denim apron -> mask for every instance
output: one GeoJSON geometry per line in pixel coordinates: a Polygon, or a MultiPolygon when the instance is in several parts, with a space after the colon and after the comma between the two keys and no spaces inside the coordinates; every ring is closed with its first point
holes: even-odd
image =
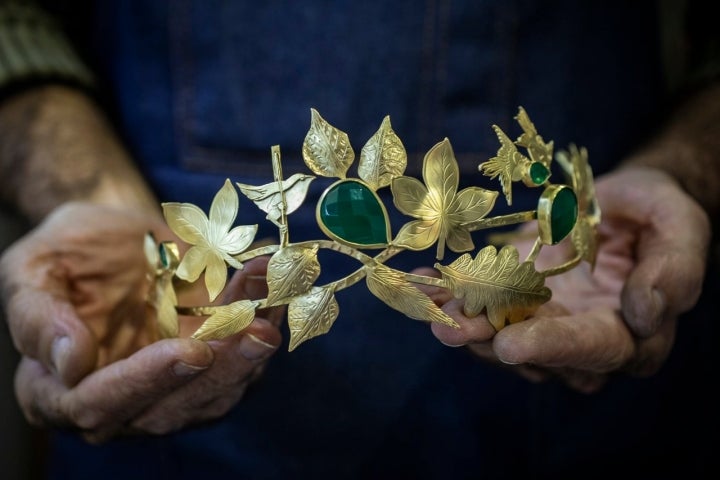
{"type": "MultiPolygon", "coordinates": [[[[461,166],[462,182],[500,190],[477,172],[477,165],[494,155],[499,145],[490,125],[497,124],[513,138],[520,133],[512,118],[522,104],[542,135],[560,148],[573,141],[588,148],[595,173],[604,172],[632,148],[655,122],[662,91],[655,13],[653,2],[433,0],[295,1],[236,2],[216,0],[131,0],[98,2],[95,45],[99,72],[112,92],[119,128],[162,201],[193,202],[206,209],[225,178],[254,185],[271,181],[270,146],[281,145],[284,175],[310,171],[302,164],[301,149],[313,106],[332,124],[348,133],[357,153],[387,114],[409,153],[407,174],[418,175],[424,153],[443,137],[449,137],[461,166]]],[[[658,408],[648,401],[656,392],[620,379],[592,398],[576,394],[555,383],[532,385],[512,374],[480,362],[463,349],[446,348],[433,337],[427,325],[402,317],[368,293],[362,284],[337,293],[341,313],[330,332],[287,353],[287,337],[261,378],[226,417],[209,425],[158,438],[123,439],[91,448],[70,434],[60,435],[52,445],[54,478],[377,478],[540,478],[578,472],[591,476],[618,468],[632,449],[651,441],[658,408]],[[587,473],[588,460],[608,458],[587,473]]],[[[324,237],[314,224],[314,206],[326,183],[319,179],[312,184],[305,206],[289,217],[291,241],[324,237]]],[[[260,224],[259,238],[278,234],[254,205],[242,197],[238,224],[260,224]]],[[[493,215],[534,208],[539,191],[518,191],[511,210],[500,196],[493,215]]],[[[405,270],[434,262],[430,251],[393,264],[405,270]]],[[[323,263],[323,275],[339,279],[344,262],[323,263]]],[[[394,232],[408,219],[392,212],[394,232]]]]}

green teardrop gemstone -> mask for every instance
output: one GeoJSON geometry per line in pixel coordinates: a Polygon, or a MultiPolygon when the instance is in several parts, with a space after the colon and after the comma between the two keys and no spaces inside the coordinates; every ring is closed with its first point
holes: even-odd
{"type": "Polygon", "coordinates": [[[541,185],[548,179],[550,172],[546,166],[540,162],[533,162],[530,167],[529,172],[530,177],[532,181],[535,185],[541,185]]]}
{"type": "Polygon", "coordinates": [[[364,247],[385,247],[389,241],[389,223],[386,212],[382,203],[375,193],[369,187],[357,180],[351,179],[346,179],[337,182],[328,188],[319,203],[317,210],[317,218],[321,227],[331,238],[350,245],[364,247]]]}
{"type": "Polygon", "coordinates": [[[566,237],[573,229],[577,220],[578,210],[578,205],[577,198],[573,190],[569,186],[559,190],[552,201],[550,220],[552,236],[552,243],[556,244],[566,237]]]}

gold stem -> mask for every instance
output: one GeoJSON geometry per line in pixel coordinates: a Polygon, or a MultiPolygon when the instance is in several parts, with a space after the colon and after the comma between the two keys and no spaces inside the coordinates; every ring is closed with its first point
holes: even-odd
{"type": "Polygon", "coordinates": [[[542,243],[540,237],[537,237],[533,246],[531,250],[528,254],[525,261],[529,261],[534,262],[536,259],[541,249],[543,244],[542,243]]]}
{"type": "MultiPolygon", "coordinates": [[[[345,246],[329,240],[312,240],[293,244],[293,246],[307,246],[318,245],[323,248],[339,252],[359,261],[363,266],[347,276],[320,287],[325,288],[331,287],[338,291],[349,287],[363,279],[366,275],[365,266],[382,263],[405,250],[394,245],[387,248],[374,257],[365,254],[354,248],[345,246]]],[[[193,307],[183,306],[176,306],[176,311],[181,315],[205,316],[214,314],[218,306],[209,305],[193,307]]],[[[278,252],[280,245],[269,245],[233,257],[241,262],[247,261],[257,256],[278,252]]],[[[257,309],[267,308],[267,299],[257,299],[257,309]]],[[[430,277],[414,276],[418,278],[432,278],[430,277]]],[[[423,280],[416,283],[425,283],[423,280]]]]}
{"type": "Polygon", "coordinates": [[[515,224],[522,223],[537,219],[537,211],[533,210],[529,211],[521,212],[476,220],[464,223],[461,226],[469,232],[484,229],[515,224]]]}
{"type": "Polygon", "coordinates": [[[405,274],[405,279],[409,281],[409,282],[427,285],[440,287],[447,288],[447,285],[444,279],[440,278],[424,276],[408,273],[405,274]]]}
{"type": "Polygon", "coordinates": [[[579,264],[582,260],[582,256],[578,254],[577,256],[565,263],[555,267],[539,272],[541,274],[547,277],[561,274],[566,272],[572,269],[579,264]]]}
{"type": "Polygon", "coordinates": [[[287,221],[287,206],[283,184],[283,179],[281,162],[280,147],[278,144],[271,147],[271,152],[273,172],[274,178],[277,183],[281,200],[280,207],[281,215],[279,223],[283,226],[280,229],[280,246],[283,247],[287,246],[289,239],[287,221]]]}

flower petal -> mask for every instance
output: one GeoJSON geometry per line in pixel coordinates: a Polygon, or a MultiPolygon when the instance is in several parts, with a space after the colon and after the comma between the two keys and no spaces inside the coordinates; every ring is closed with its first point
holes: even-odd
{"type": "Polygon", "coordinates": [[[239,203],[237,191],[228,178],[222,188],[218,191],[213,200],[209,211],[210,233],[208,240],[212,243],[218,242],[222,237],[231,227],[237,215],[239,203]]]}
{"type": "Polygon", "coordinates": [[[205,283],[208,291],[210,302],[214,301],[225,286],[227,278],[227,266],[222,257],[215,252],[209,252],[207,259],[207,268],[205,274],[205,283]]]}
{"type": "Polygon", "coordinates": [[[162,204],[164,216],[168,225],[175,234],[185,242],[193,245],[200,244],[207,238],[208,232],[208,219],[204,212],[197,206],[189,203],[182,203],[171,202],[162,204]]]}
{"type": "Polygon", "coordinates": [[[257,225],[249,225],[245,226],[237,226],[225,235],[221,242],[217,247],[227,253],[232,255],[240,253],[246,250],[254,240],[258,227],[257,225]]]}
{"type": "Polygon", "coordinates": [[[184,255],[177,269],[176,274],[178,277],[189,282],[193,282],[196,281],[206,266],[207,261],[206,258],[210,252],[207,247],[192,246],[184,255]]]}

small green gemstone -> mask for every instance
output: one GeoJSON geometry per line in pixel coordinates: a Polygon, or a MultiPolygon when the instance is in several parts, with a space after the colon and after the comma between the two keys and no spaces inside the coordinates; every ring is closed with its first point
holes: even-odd
{"type": "Polygon", "coordinates": [[[330,187],[325,194],[319,206],[319,222],[339,240],[347,243],[364,246],[377,245],[385,245],[389,242],[388,235],[387,217],[380,201],[373,191],[365,185],[355,180],[348,179],[339,182],[330,187]]]}
{"type": "Polygon", "coordinates": [[[161,244],[158,250],[159,250],[159,254],[161,263],[164,268],[170,267],[169,266],[169,262],[165,246],[161,244]]]}
{"type": "Polygon", "coordinates": [[[552,235],[552,243],[556,244],[566,237],[572,230],[576,224],[578,212],[578,205],[577,198],[573,190],[569,187],[564,187],[559,189],[552,202],[550,219],[550,223],[552,235]]]}
{"type": "Polygon", "coordinates": [[[535,185],[542,185],[548,179],[550,172],[546,166],[540,162],[533,162],[530,167],[529,172],[530,177],[532,181],[535,185]]]}

